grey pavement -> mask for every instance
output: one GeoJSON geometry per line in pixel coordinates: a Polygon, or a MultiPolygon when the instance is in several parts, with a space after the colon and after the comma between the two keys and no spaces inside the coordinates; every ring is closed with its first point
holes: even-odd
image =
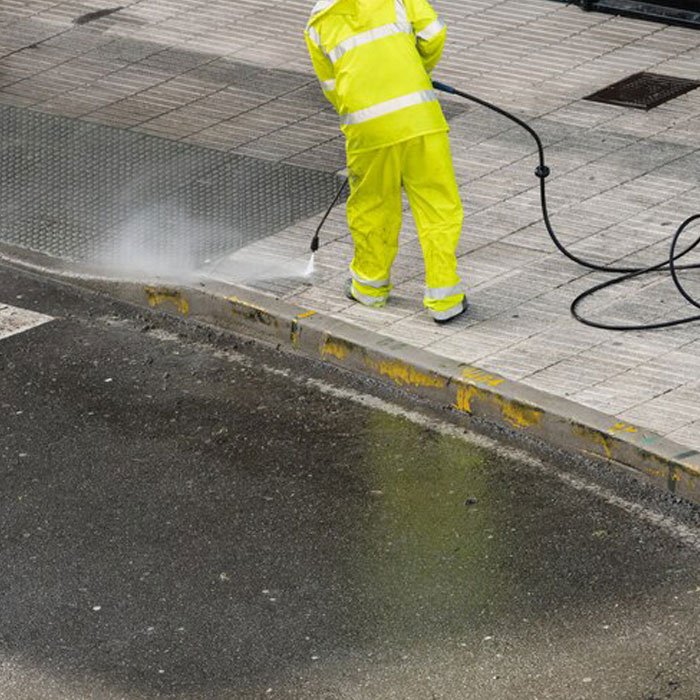
{"type": "MultiPolygon", "coordinates": [[[[304,307],[322,311],[446,357],[472,364],[653,430],[692,449],[700,449],[700,329],[695,325],[664,332],[617,334],[584,328],[569,318],[571,298],[603,277],[585,272],[555,252],[541,224],[531,141],[508,123],[483,110],[448,101],[456,166],[467,214],[459,259],[471,302],[471,315],[452,325],[437,329],[421,311],[422,265],[413,222],[407,215],[402,248],[394,272],[395,293],[392,303],[379,312],[348,304],[341,291],[351,247],[341,206],[329,220],[312,287],[293,280],[258,282],[255,287],[304,307]]],[[[332,172],[342,167],[343,155],[335,118],[325,105],[311,74],[300,33],[311,3],[252,0],[245,3],[149,0],[124,4],[123,10],[80,26],[72,22],[97,6],[70,2],[4,2],[0,11],[0,104],[65,116],[222,152],[332,172]]],[[[648,112],[584,101],[582,97],[640,70],[700,79],[700,32],[595,13],[547,0],[477,0],[473,2],[435,1],[451,29],[446,54],[436,77],[500,104],[532,122],[544,137],[553,171],[549,189],[554,224],[573,251],[601,262],[649,263],[667,256],[670,234],[685,217],[697,212],[700,199],[700,90],[693,91],[648,112]]],[[[600,319],[625,322],[692,313],[663,278],[646,278],[595,299],[584,310],[600,319]]],[[[283,258],[292,266],[303,266],[309,239],[318,220],[316,213],[253,245],[248,254],[283,258]]],[[[214,268],[224,277],[231,268],[225,256],[214,268]]],[[[688,280],[690,290],[700,290],[697,278],[688,280]]]]}
{"type": "Polygon", "coordinates": [[[700,696],[699,614],[700,512],[627,476],[568,458],[530,456],[466,429],[460,421],[419,406],[396,390],[244,340],[149,314],[1,266],[0,271],[0,533],[0,699],[25,700],[264,699],[438,699],[697,700],[700,696]]]}

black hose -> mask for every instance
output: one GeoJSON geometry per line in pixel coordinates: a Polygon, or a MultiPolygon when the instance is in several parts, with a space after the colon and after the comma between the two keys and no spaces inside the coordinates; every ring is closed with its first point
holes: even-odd
{"type": "Polygon", "coordinates": [[[348,182],[348,178],[345,178],[342,183],[330,205],[317,228],[310,247],[312,253],[317,252],[320,244],[320,234],[323,227],[331,212],[339,200],[348,182]]]}
{"type": "MultiPolygon", "coordinates": [[[[585,318],[578,309],[584,300],[602,290],[625,282],[634,278],[657,271],[669,270],[677,290],[690,304],[700,309],[700,302],[691,295],[683,285],[678,273],[679,271],[700,269],[700,263],[680,265],[676,263],[700,245],[700,235],[686,248],[677,253],[681,236],[691,224],[700,219],[700,213],[689,217],[678,227],[673,237],[668,260],[646,267],[622,267],[611,265],[603,265],[588,261],[570,252],[559,239],[550,221],[546,195],[546,180],[551,171],[546,164],[543,144],[537,132],[527,123],[510,113],[482,99],[440,82],[433,81],[434,89],[471,101],[497,113],[515,123],[529,133],[537,145],[539,164],[534,173],[540,181],[540,200],[544,223],[550,237],[557,249],[570,260],[590,270],[617,274],[619,276],[595,286],[579,295],[571,304],[571,314],[584,325],[607,330],[624,331],[649,330],[674,327],[700,320],[700,314],[686,317],[653,323],[624,325],[604,323],[585,318]]],[[[320,232],[331,211],[339,199],[347,183],[345,179],[317,230],[311,245],[312,253],[318,249],[320,232]]]]}

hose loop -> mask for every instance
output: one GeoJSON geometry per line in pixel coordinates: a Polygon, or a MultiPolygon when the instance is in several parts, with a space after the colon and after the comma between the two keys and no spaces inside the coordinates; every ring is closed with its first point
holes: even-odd
{"type": "MultiPolygon", "coordinates": [[[[700,301],[694,298],[683,284],[678,273],[681,271],[700,270],[700,263],[679,265],[678,261],[700,246],[700,234],[685,248],[677,252],[681,236],[692,224],[700,220],[700,213],[689,217],[677,228],[673,236],[668,258],[647,267],[623,267],[612,264],[601,264],[583,259],[570,252],[564,245],[551,225],[546,198],[546,180],[551,173],[550,169],[545,163],[544,147],[538,134],[530,125],[507,111],[479,98],[440,82],[434,81],[432,86],[437,90],[463,98],[491,110],[515,123],[526,131],[535,141],[540,163],[534,173],[540,181],[540,203],[545,227],[555,247],[568,259],[590,270],[616,274],[617,277],[597,285],[579,295],[571,304],[571,312],[573,317],[585,325],[601,329],[619,331],[636,331],[669,328],[700,321],[700,315],[696,315],[650,323],[621,325],[602,322],[589,319],[582,315],[579,309],[582,302],[598,292],[646,274],[662,271],[670,272],[673,281],[679,293],[692,305],[700,310],[700,301]]],[[[318,249],[320,233],[333,208],[340,198],[347,183],[347,178],[341,186],[317,229],[311,244],[312,253],[318,249]]]]}

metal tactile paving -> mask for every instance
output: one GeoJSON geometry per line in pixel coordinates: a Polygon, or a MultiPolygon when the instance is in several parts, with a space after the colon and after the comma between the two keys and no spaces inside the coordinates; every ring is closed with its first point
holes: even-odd
{"type": "Polygon", "coordinates": [[[339,182],[334,174],[217,151],[132,132],[11,107],[0,107],[0,240],[66,260],[104,264],[131,254],[173,266],[192,266],[234,250],[283,229],[297,221],[322,211],[332,198],[339,182]]]}
{"type": "Polygon", "coordinates": [[[587,100],[648,110],[686,93],[700,86],[700,82],[682,78],[645,72],[640,72],[605,88],[585,98],[587,100]]]}

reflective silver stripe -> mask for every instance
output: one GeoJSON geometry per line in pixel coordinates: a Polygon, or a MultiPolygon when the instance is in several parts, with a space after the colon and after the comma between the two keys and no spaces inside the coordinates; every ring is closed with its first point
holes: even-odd
{"type": "Polygon", "coordinates": [[[397,23],[410,24],[406,10],[402,0],[395,0],[395,6],[397,19],[397,23]]]}
{"type": "Polygon", "coordinates": [[[320,36],[315,28],[311,27],[307,27],[307,33],[312,42],[318,47],[321,48],[321,41],[320,36]]]}
{"type": "Polygon", "coordinates": [[[377,304],[381,304],[386,302],[389,295],[373,296],[366,295],[358,291],[353,287],[351,292],[354,299],[362,304],[372,306],[377,304]]]}
{"type": "Polygon", "coordinates": [[[336,86],[336,82],[335,79],[331,79],[333,80],[321,81],[320,82],[321,86],[324,91],[329,92],[334,91],[336,86]]]}
{"type": "Polygon", "coordinates": [[[439,321],[445,321],[450,319],[458,315],[462,312],[464,307],[464,303],[460,302],[459,304],[445,311],[441,311],[429,310],[431,317],[439,321]]]}
{"type": "Polygon", "coordinates": [[[333,63],[337,62],[344,54],[353,49],[365,44],[394,35],[403,33],[410,34],[414,33],[410,24],[398,23],[393,23],[375,28],[351,37],[342,42],[329,52],[328,56],[333,63]]]}
{"type": "Polygon", "coordinates": [[[389,279],[378,281],[369,281],[362,278],[353,271],[351,269],[350,271],[353,278],[357,283],[362,285],[378,289],[385,288],[391,284],[389,279]]]}
{"type": "Polygon", "coordinates": [[[346,125],[350,125],[362,123],[400,110],[415,105],[432,102],[437,100],[437,96],[433,90],[426,90],[410,94],[380,103],[359,111],[341,116],[341,124],[346,125]]]}
{"type": "Polygon", "coordinates": [[[427,41],[433,38],[446,28],[445,23],[438,19],[429,25],[424,29],[416,34],[417,38],[421,40],[427,41]]]}
{"type": "Polygon", "coordinates": [[[425,298],[431,300],[442,300],[447,299],[453,296],[464,295],[464,291],[461,285],[451,287],[435,288],[426,288],[425,293],[425,298]]]}

